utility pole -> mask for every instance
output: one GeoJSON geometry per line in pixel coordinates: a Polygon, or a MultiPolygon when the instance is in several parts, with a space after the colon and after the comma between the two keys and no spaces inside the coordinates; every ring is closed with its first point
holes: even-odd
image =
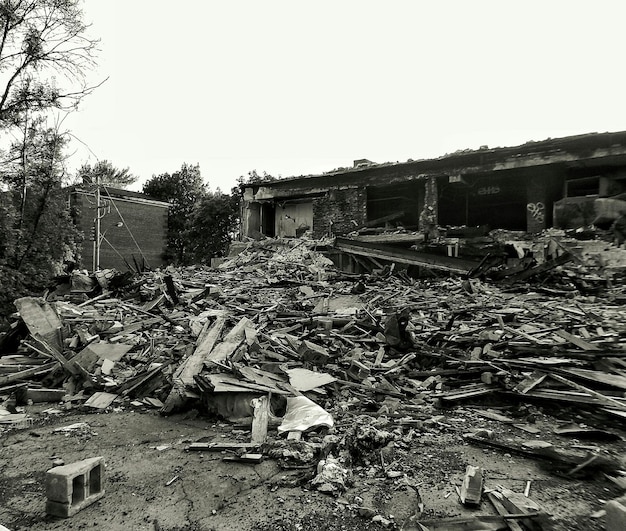
{"type": "Polygon", "coordinates": [[[105,212],[101,212],[101,193],[100,189],[101,183],[99,172],[96,176],[96,213],[94,221],[94,233],[93,260],[93,271],[96,271],[100,269],[100,265],[101,227],[101,219],[105,212]]]}

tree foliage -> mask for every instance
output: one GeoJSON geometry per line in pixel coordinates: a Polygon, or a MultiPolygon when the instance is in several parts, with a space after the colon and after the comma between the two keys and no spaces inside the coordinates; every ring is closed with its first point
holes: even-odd
{"type": "Polygon", "coordinates": [[[189,258],[194,263],[201,263],[208,262],[211,257],[224,256],[232,239],[238,223],[239,213],[239,197],[235,195],[230,195],[219,192],[207,193],[194,207],[190,220],[190,224],[186,236],[189,242],[188,249],[189,258]]]}
{"type": "Polygon", "coordinates": [[[154,176],[144,184],[143,193],[163,201],[168,201],[171,205],[169,214],[167,259],[179,264],[208,263],[212,257],[223,256],[227,249],[238,223],[239,201],[238,194],[229,195],[218,191],[212,193],[202,179],[199,166],[183,164],[180,171],[171,174],[167,173],[154,176]]]}
{"type": "Polygon", "coordinates": [[[60,123],[50,127],[47,121],[52,110],[71,110],[95,88],[87,85],[87,74],[95,64],[97,41],[88,37],[79,0],[0,0],[0,134],[4,140],[0,154],[0,314],[15,311],[11,303],[16,297],[31,293],[40,293],[52,275],[59,273],[65,258],[75,259],[80,235],[73,224],[62,185],[65,181],[64,152],[68,135],[60,130],[60,123]]]}
{"type": "Polygon", "coordinates": [[[199,165],[189,165],[184,163],[179,171],[171,173],[166,173],[155,175],[144,184],[142,192],[156,199],[169,202],[170,206],[168,221],[168,248],[166,254],[167,258],[179,263],[188,263],[190,259],[189,250],[188,230],[190,226],[190,220],[194,207],[207,192],[206,186],[203,181],[200,171],[199,165]]]}
{"type": "Polygon", "coordinates": [[[77,179],[84,184],[95,184],[99,182],[105,185],[109,185],[115,187],[125,187],[137,181],[137,177],[130,173],[129,167],[121,169],[117,168],[108,160],[97,161],[92,167],[90,164],[84,164],[77,170],[77,179]]]}
{"type": "Polygon", "coordinates": [[[41,293],[51,277],[61,271],[64,260],[75,260],[77,256],[77,247],[81,237],[73,222],[62,187],[64,172],[63,155],[66,139],[57,129],[47,127],[38,121],[25,126],[23,138],[11,145],[11,151],[22,154],[14,163],[3,167],[0,177],[8,186],[8,190],[1,194],[0,211],[0,314],[10,308],[12,300],[27,293],[41,293]]]}
{"type": "Polygon", "coordinates": [[[261,182],[276,181],[280,179],[264,171],[260,174],[254,169],[249,171],[247,175],[242,175],[237,178],[237,184],[240,186],[246,184],[252,184],[261,182]]]}
{"type": "Polygon", "coordinates": [[[86,74],[95,64],[95,55],[98,41],[87,37],[87,26],[83,21],[83,14],[78,0],[0,0],[0,125],[5,128],[26,112],[46,110],[51,108],[64,109],[72,108],[87,94],[93,90],[86,82],[86,74]]]}

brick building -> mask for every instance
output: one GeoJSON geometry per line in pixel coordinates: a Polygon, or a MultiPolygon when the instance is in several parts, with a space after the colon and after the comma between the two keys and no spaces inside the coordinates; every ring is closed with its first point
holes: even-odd
{"type": "MultiPolygon", "coordinates": [[[[144,194],[102,186],[101,191],[101,229],[100,268],[113,268],[123,271],[128,269],[128,264],[134,267],[135,263],[153,268],[163,265],[163,253],[166,246],[169,203],[155,200],[144,194]]],[[[95,185],[83,185],[69,188],[69,200],[78,226],[85,236],[82,247],[80,267],[92,271],[94,263],[94,224],[96,217],[95,185]]]]}
{"type": "MultiPolygon", "coordinates": [[[[361,159],[351,168],[343,168],[322,174],[246,184],[242,186],[242,237],[258,235],[296,237],[308,231],[314,237],[345,234],[373,220],[389,218],[400,222],[404,227],[425,230],[429,224],[444,226],[479,226],[531,232],[538,232],[554,224],[559,214],[568,211],[568,217],[585,210],[580,204],[593,202],[594,198],[607,197],[626,192],[626,132],[581,135],[528,143],[514,147],[460,151],[434,159],[380,164],[361,159]]],[[[589,219],[581,219],[575,222],[591,223],[589,219]]]]}

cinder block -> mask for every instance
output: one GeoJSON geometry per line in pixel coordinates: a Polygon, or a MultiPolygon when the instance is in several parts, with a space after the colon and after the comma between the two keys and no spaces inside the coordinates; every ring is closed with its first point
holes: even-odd
{"type": "Polygon", "coordinates": [[[622,531],[626,529],[626,496],[621,497],[607,502],[605,506],[606,514],[606,531],[622,531]]]}
{"type": "Polygon", "coordinates": [[[302,357],[303,361],[309,362],[316,365],[324,365],[329,361],[330,357],[328,352],[325,348],[305,340],[300,345],[298,352],[302,357]]]}
{"type": "Polygon", "coordinates": [[[477,466],[468,465],[466,468],[466,472],[460,493],[461,502],[465,505],[476,505],[480,504],[483,484],[482,469],[477,466]]]}
{"type": "Polygon", "coordinates": [[[371,372],[369,368],[362,363],[357,360],[352,360],[349,368],[347,372],[348,372],[349,376],[357,380],[362,380],[369,377],[371,372]]]}
{"type": "Polygon", "coordinates": [[[47,471],[46,480],[46,492],[47,496],[46,511],[49,514],[62,517],[67,517],[71,516],[85,507],[93,503],[104,496],[104,457],[100,456],[53,468],[47,471]]]}

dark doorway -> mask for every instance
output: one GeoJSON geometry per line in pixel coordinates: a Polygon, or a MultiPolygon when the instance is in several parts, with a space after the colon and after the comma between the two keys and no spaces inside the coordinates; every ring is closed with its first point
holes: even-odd
{"type": "Polygon", "coordinates": [[[264,203],[261,207],[261,231],[265,236],[270,237],[275,237],[275,208],[274,204],[270,203],[264,203]]]}
{"type": "Polygon", "coordinates": [[[460,182],[450,182],[448,177],[438,179],[438,210],[439,224],[443,226],[476,226],[487,225],[491,229],[526,230],[526,190],[525,181],[521,179],[497,177],[492,175],[486,176],[463,176],[460,182]]]}
{"type": "Polygon", "coordinates": [[[408,228],[417,228],[421,211],[423,207],[424,186],[424,182],[406,182],[393,185],[367,188],[367,219],[370,221],[386,217],[401,212],[404,214],[393,223],[399,223],[408,228]]]}

